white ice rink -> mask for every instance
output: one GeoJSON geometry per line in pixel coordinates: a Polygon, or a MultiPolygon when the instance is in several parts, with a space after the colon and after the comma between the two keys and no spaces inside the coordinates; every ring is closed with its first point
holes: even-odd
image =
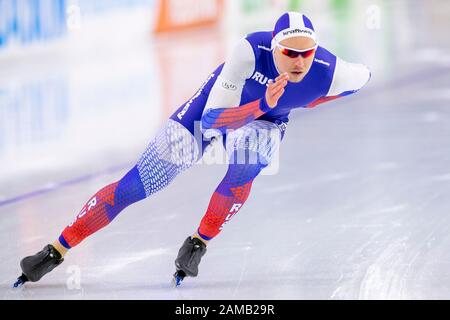
{"type": "MultiPolygon", "coordinates": [[[[259,176],[243,209],[209,245],[197,278],[187,278],[179,289],[173,288],[170,281],[174,270],[174,260],[183,240],[197,228],[213,192],[227,170],[224,165],[197,165],[179,177],[165,190],[124,210],[109,226],[87,239],[68,253],[63,264],[37,283],[28,283],[20,290],[10,289],[20,271],[19,261],[25,256],[33,254],[55,240],[93,193],[121,177],[134,163],[165,119],[192,94],[231,48],[233,41],[249,30],[218,28],[188,32],[178,36],[150,37],[147,13],[132,13],[120,17],[134,22],[136,33],[122,34],[108,28],[95,37],[83,31],[101,25],[109,26],[120,14],[112,12],[94,23],[87,19],[83,28],[70,34],[68,39],[49,48],[34,48],[33,54],[0,55],[0,299],[450,299],[450,39],[450,6],[448,1],[399,1],[354,1],[343,11],[332,11],[317,5],[308,11],[319,33],[321,45],[347,60],[366,64],[372,69],[372,80],[359,93],[309,110],[294,110],[281,148],[278,174],[259,176]],[[368,13],[379,8],[381,17],[377,24],[368,20],[368,13]]],[[[275,16],[261,22],[261,28],[272,25],[275,16]]]]}

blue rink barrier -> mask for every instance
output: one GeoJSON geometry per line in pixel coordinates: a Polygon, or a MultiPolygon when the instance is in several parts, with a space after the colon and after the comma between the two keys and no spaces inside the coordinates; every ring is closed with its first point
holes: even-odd
{"type": "Polygon", "coordinates": [[[45,41],[63,36],[66,32],[66,10],[67,0],[0,0],[0,50],[5,47],[12,44],[21,46],[40,41],[45,41]]]}

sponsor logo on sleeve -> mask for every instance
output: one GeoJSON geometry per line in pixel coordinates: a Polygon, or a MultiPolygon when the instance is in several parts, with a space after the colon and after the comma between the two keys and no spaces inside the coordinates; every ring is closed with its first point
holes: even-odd
{"type": "Polygon", "coordinates": [[[237,86],[234,84],[225,80],[222,81],[222,86],[224,89],[232,91],[236,91],[237,90],[237,86]]]}

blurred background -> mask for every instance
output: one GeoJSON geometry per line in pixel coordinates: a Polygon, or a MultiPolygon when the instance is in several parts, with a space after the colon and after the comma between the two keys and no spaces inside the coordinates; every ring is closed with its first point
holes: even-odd
{"type": "MultiPolygon", "coordinates": [[[[256,182],[247,210],[217,241],[216,260],[231,255],[236,257],[225,272],[231,284],[218,283],[190,288],[191,298],[213,297],[226,298],[450,298],[449,223],[450,161],[450,36],[450,1],[442,0],[112,0],[0,0],[0,229],[3,259],[9,262],[2,270],[2,298],[15,297],[6,289],[19,272],[18,262],[23,255],[32,253],[57,236],[64,226],[71,221],[88,197],[104,185],[121,177],[137,160],[149,141],[174,110],[193,95],[212,70],[223,61],[237,40],[253,31],[270,30],[280,14],[288,10],[301,11],[311,18],[318,33],[320,44],[345,60],[365,64],[372,70],[372,80],[356,95],[309,110],[294,110],[282,150],[278,174],[256,182]],[[285,234],[284,246],[274,255],[264,251],[266,229],[274,226],[285,234]],[[252,270],[246,261],[253,252],[256,260],[265,257],[274,264],[267,270],[252,270]],[[244,232],[258,217],[263,220],[258,233],[244,232]],[[267,290],[256,290],[258,277],[278,280],[266,283],[267,290]]],[[[160,264],[146,263],[145,268],[154,268],[155,279],[166,273],[183,238],[196,227],[225,168],[205,168],[199,165],[168,189],[165,195],[157,195],[150,208],[141,203],[129,209],[131,213],[102,240],[95,238],[73,256],[75,263],[85,269],[86,279],[96,281],[100,269],[89,269],[92,265],[119,266],[104,274],[133,283],[127,276],[133,268],[128,265],[154,255],[163,257],[160,264]],[[123,226],[132,226],[132,235],[156,246],[155,250],[123,262],[111,248],[111,241],[123,241],[123,226]],[[143,214],[151,209],[153,215],[145,223],[150,233],[135,231],[143,214]],[[169,224],[173,236],[161,242],[161,233],[169,224]],[[94,256],[100,249],[108,252],[100,262],[94,256]],[[192,189],[193,178],[199,184],[196,194],[192,189]]],[[[69,291],[65,288],[50,287],[43,293],[26,293],[18,298],[64,297],[87,298],[179,298],[159,286],[118,291],[114,285],[104,290],[69,291]]],[[[211,266],[203,279],[210,282],[219,271],[211,266]]],[[[140,241],[116,250],[125,254],[131,246],[139,252],[140,241]]],[[[53,280],[66,285],[63,274],[53,280]]]]}
{"type": "Polygon", "coordinates": [[[369,65],[374,75],[371,86],[397,76],[408,63],[421,64],[420,59],[433,60],[437,57],[448,62],[448,54],[441,55],[439,50],[445,50],[448,2],[443,1],[379,1],[326,0],[318,1],[286,0],[199,0],[183,1],[129,0],[125,1],[97,0],[1,0],[0,5],[0,160],[0,201],[49,183],[49,174],[66,179],[79,176],[79,170],[88,173],[97,171],[101,168],[120,166],[136,159],[157,128],[175,110],[194,93],[211,71],[224,60],[236,40],[255,30],[270,30],[277,16],[287,9],[306,12],[314,22],[319,33],[321,44],[344,59],[369,65]],[[440,48],[432,46],[435,41],[440,44],[440,48]]]}

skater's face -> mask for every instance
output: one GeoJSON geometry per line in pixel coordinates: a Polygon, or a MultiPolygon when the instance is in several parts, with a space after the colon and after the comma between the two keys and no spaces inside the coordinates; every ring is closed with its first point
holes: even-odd
{"type": "Polygon", "coordinates": [[[306,37],[292,37],[294,38],[285,39],[275,46],[274,51],[274,60],[279,73],[288,72],[290,82],[301,82],[311,68],[314,58],[317,46],[313,39],[306,37]]]}

